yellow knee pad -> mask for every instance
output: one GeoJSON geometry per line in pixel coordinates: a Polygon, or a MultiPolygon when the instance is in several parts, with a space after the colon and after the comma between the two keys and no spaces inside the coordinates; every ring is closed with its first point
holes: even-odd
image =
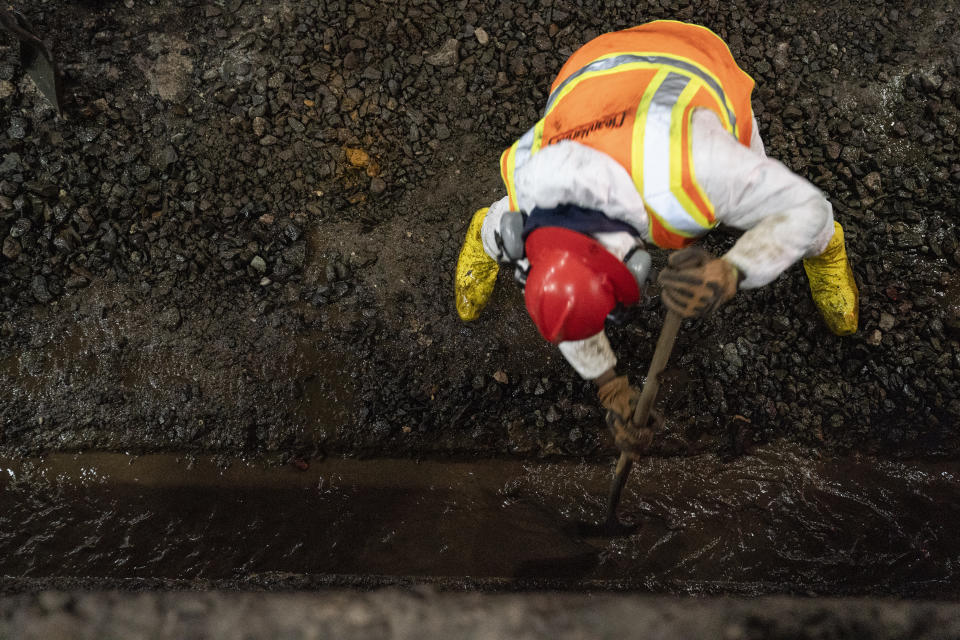
{"type": "Polygon", "coordinates": [[[476,318],[487,303],[493,291],[500,265],[484,252],[481,237],[481,230],[488,208],[482,208],[475,212],[468,227],[464,243],[458,258],[455,281],[455,303],[459,317],[464,321],[470,321],[476,318]]]}
{"type": "Polygon", "coordinates": [[[858,326],[859,308],[859,294],[846,253],[842,226],[834,221],[834,233],[826,248],[820,255],[803,260],[804,268],[808,277],[813,300],[831,331],[837,335],[848,335],[856,332],[858,326]]]}

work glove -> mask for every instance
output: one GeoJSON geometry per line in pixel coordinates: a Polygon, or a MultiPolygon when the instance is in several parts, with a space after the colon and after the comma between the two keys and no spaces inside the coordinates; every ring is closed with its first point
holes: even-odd
{"type": "Polygon", "coordinates": [[[690,247],[671,254],[668,260],[668,267],[659,275],[658,282],[661,286],[661,297],[667,308],[686,318],[705,315],[714,311],[734,296],[737,290],[740,277],[736,267],[722,258],[716,258],[709,253],[697,247],[690,247]]]}
{"type": "Polygon", "coordinates": [[[640,397],[640,393],[630,385],[626,376],[619,376],[613,378],[598,387],[598,397],[606,412],[606,422],[614,438],[615,443],[619,450],[637,459],[648,450],[653,440],[654,434],[653,430],[645,426],[639,427],[633,424],[633,414],[640,397]]]}

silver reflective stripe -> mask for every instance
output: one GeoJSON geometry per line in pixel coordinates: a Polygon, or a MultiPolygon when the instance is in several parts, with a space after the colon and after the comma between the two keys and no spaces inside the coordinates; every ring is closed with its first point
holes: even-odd
{"type": "Polygon", "coordinates": [[[684,90],[691,81],[689,77],[671,71],[657,89],[652,98],[652,103],[658,103],[666,105],[671,109],[679,99],[684,90]]]}
{"type": "Polygon", "coordinates": [[[622,65],[639,62],[658,65],[671,66],[688,72],[703,81],[717,93],[727,114],[732,127],[736,132],[736,119],[733,111],[728,104],[722,88],[716,80],[694,65],[682,60],[662,55],[650,55],[622,54],[591,62],[572,74],[566,79],[551,93],[544,111],[544,115],[550,111],[557,97],[565,87],[582,75],[593,72],[610,70],[622,65]]]}
{"type": "Polygon", "coordinates": [[[672,148],[670,135],[672,112],[682,93],[692,80],[687,76],[670,72],[653,95],[648,111],[643,142],[643,199],[659,218],[673,229],[688,235],[701,235],[707,230],[691,216],[674,194],[671,188],[671,152],[682,150],[672,148]]]}
{"type": "Polygon", "coordinates": [[[530,127],[518,141],[514,163],[514,173],[531,158],[533,142],[535,137],[535,127],[530,127]]]}

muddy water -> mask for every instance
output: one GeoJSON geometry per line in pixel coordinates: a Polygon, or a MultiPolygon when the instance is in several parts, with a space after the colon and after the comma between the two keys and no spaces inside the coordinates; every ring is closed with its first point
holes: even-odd
{"type": "Polygon", "coordinates": [[[334,582],[367,575],[367,582],[400,577],[459,585],[635,588],[654,591],[763,593],[770,592],[859,593],[948,596],[960,594],[957,566],[960,561],[960,463],[909,463],[848,459],[820,461],[811,452],[770,448],[727,462],[711,456],[648,460],[636,466],[621,509],[643,523],[635,535],[615,540],[581,537],[576,522],[600,518],[610,468],[606,465],[499,461],[441,462],[328,460],[304,470],[238,461],[223,470],[207,459],[188,462],[170,456],[60,455],[34,461],[0,461],[0,572],[5,582],[78,578],[93,586],[137,577],[238,584],[257,576],[273,575],[275,586],[294,576],[328,576],[334,582]]]}

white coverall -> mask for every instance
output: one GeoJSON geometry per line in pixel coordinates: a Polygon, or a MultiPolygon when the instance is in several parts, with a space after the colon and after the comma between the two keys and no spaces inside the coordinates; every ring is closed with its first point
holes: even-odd
{"type": "MultiPolygon", "coordinates": [[[[821,191],[778,161],[767,157],[754,118],[751,145],[748,149],[723,128],[715,112],[699,108],[693,114],[691,128],[694,170],[701,188],[713,205],[716,222],[746,231],[724,257],[744,276],[739,288],[754,288],[766,285],[799,260],[822,254],[834,233],[832,206],[821,191]]],[[[629,223],[649,243],[648,217],[641,198],[628,172],[609,155],[574,141],[562,141],[538,151],[516,174],[517,205],[523,211],[569,204],[603,212],[607,217],[629,223]]],[[[615,366],[617,361],[604,331],[583,340],[562,342],[558,345],[565,358],[584,379],[593,379],[615,366]]],[[[504,262],[494,237],[503,214],[510,208],[506,196],[489,207],[481,232],[484,251],[493,259],[504,262]]],[[[599,233],[593,236],[621,260],[638,241],[627,232],[599,233]]]]}

